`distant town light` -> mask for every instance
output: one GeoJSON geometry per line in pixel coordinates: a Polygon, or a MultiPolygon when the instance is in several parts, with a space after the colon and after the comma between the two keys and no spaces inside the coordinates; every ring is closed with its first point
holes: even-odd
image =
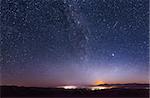
{"type": "Polygon", "coordinates": [[[62,88],[67,89],[76,89],[78,87],[74,86],[65,86],[62,88]]]}
{"type": "Polygon", "coordinates": [[[97,86],[95,87],[91,87],[91,90],[99,90],[104,89],[108,89],[108,87],[97,86]]]}

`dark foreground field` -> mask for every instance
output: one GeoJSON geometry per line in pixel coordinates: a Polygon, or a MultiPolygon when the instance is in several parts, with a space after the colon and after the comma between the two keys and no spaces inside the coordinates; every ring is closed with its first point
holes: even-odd
{"type": "Polygon", "coordinates": [[[94,97],[107,98],[111,98],[109,97],[116,98],[134,98],[149,98],[149,90],[147,89],[125,89],[121,88],[107,89],[93,91],[88,89],[78,89],[70,90],[72,89],[66,90],[67,89],[46,88],[42,88],[28,87],[24,87],[8,86],[1,86],[1,97],[3,98],[12,97],[17,98],[15,97],[22,98],[20,97],[28,98],[26,97],[30,98],[37,97],[41,98],[48,97],[58,98],[62,97],[75,98],[79,98],[83,97],[90,98],[94,97]]]}

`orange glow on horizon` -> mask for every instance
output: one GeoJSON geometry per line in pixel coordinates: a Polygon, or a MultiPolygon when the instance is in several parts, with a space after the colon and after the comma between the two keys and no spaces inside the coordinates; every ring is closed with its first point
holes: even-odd
{"type": "Polygon", "coordinates": [[[97,80],[96,82],[95,80],[95,83],[96,85],[105,84],[105,82],[97,80]]]}

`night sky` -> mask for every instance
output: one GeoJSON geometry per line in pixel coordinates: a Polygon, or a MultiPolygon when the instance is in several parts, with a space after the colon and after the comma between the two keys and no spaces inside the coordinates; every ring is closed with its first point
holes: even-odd
{"type": "Polygon", "coordinates": [[[93,84],[94,82],[99,80],[108,83],[148,83],[149,53],[149,0],[1,0],[1,9],[0,13],[1,17],[1,54],[1,60],[0,58],[2,73],[1,84],[6,85],[36,86],[72,85],[74,84],[81,85],[93,84]]]}

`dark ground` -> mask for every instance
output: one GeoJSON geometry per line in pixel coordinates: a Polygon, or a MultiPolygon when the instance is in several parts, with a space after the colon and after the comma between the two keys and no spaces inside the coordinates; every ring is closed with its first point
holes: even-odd
{"type": "Polygon", "coordinates": [[[36,97],[42,97],[40,98],[47,97],[56,97],[54,98],[62,97],[60,98],[64,97],[79,98],[83,97],[90,98],[95,97],[106,98],[110,97],[114,98],[118,97],[116,98],[138,98],[136,97],[143,98],[149,98],[149,89],[127,89],[119,88],[109,89],[105,89],[101,90],[93,91],[86,89],[78,89],[70,90],[51,88],[43,88],[29,87],[25,87],[9,86],[1,86],[1,96],[2,98],[11,97],[18,97],[18,98],[22,97],[26,98],[25,97],[31,98],[36,97]]]}

